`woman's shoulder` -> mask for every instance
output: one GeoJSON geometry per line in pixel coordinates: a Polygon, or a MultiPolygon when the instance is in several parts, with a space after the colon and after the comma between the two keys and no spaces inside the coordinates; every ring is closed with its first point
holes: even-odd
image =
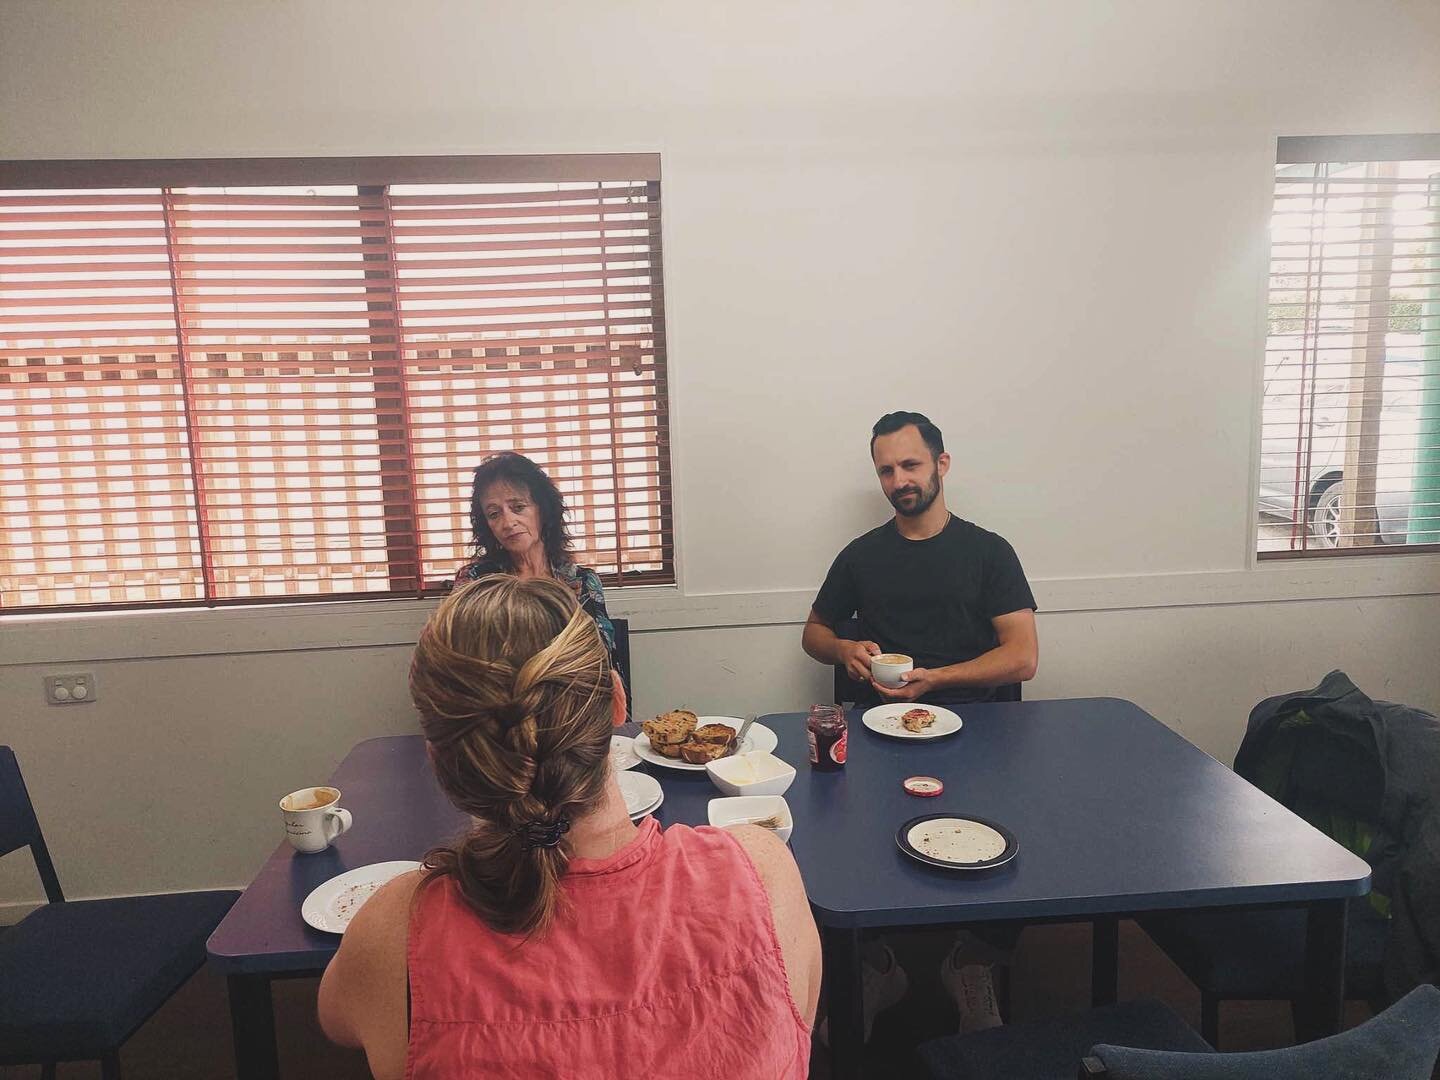
{"type": "Polygon", "coordinates": [[[776,887],[787,888],[798,879],[798,870],[786,844],[776,836],[774,832],[753,824],[743,824],[719,830],[732,838],[746,854],[768,891],[776,887]]]}
{"type": "Polygon", "coordinates": [[[551,570],[556,579],[570,586],[583,596],[603,596],[603,585],[597,572],[592,568],[571,560],[558,564],[553,564],[551,570]]]}
{"type": "Polygon", "coordinates": [[[732,863],[736,860],[748,861],[754,868],[758,877],[768,890],[773,883],[782,887],[789,881],[787,869],[794,869],[794,861],[787,846],[772,831],[753,825],[718,827],[705,825],[694,827],[674,823],[663,831],[666,843],[683,851],[696,853],[705,852],[724,863],[732,863]]]}
{"type": "Polygon", "coordinates": [[[397,876],[376,891],[356,913],[347,929],[344,941],[357,943],[359,947],[375,956],[395,952],[397,944],[402,957],[411,912],[418,893],[425,884],[426,876],[423,870],[417,869],[397,876]]]}
{"type": "Polygon", "coordinates": [[[551,561],[551,572],[559,580],[572,582],[583,579],[587,575],[593,576],[593,572],[590,568],[580,564],[568,555],[562,559],[551,561]]]}
{"type": "Polygon", "coordinates": [[[576,564],[575,569],[576,579],[583,592],[596,597],[603,597],[604,591],[602,582],[598,572],[589,567],[576,564]]]}
{"type": "Polygon", "coordinates": [[[403,1017],[407,945],[412,904],[425,878],[420,870],[404,873],[381,888],[356,912],[321,982],[318,1005],[322,1026],[331,1037],[347,1045],[364,1046],[369,1051],[378,1031],[383,1033],[392,1014],[403,1017]]]}

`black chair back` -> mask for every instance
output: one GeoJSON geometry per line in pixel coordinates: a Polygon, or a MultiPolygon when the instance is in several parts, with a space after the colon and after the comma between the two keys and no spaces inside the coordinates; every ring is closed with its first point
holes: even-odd
{"type": "Polygon", "coordinates": [[[13,750],[8,746],[0,746],[0,857],[24,847],[29,846],[48,899],[52,902],[64,901],[64,897],[13,750]]]}
{"type": "MultiPolygon", "coordinates": [[[[850,677],[843,665],[834,665],[834,703],[856,702],[864,691],[862,685],[850,677]]],[[[1017,682],[996,687],[992,700],[998,702],[1018,702],[1022,700],[1021,691],[1021,684],[1017,682]]],[[[835,635],[842,640],[860,640],[859,620],[852,618],[840,621],[834,628],[835,635]]]]}
{"type": "Polygon", "coordinates": [[[627,720],[633,714],[629,629],[628,619],[612,618],[614,645],[614,663],[620,674],[626,697],[627,709],[627,720]]]}

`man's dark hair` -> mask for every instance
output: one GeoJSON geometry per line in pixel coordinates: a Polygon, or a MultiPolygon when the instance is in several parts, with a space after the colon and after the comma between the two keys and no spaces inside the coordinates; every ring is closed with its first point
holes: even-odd
{"type": "Polygon", "coordinates": [[[474,537],[476,556],[504,559],[505,552],[490,528],[484,513],[483,500],[486,491],[495,483],[501,481],[527,493],[537,506],[543,544],[551,567],[563,566],[573,560],[569,550],[571,541],[565,526],[566,510],[562,496],[555,484],[541,468],[528,458],[517,453],[506,451],[489,457],[475,469],[471,503],[471,521],[474,537]]]}
{"type": "Polygon", "coordinates": [[[896,411],[881,417],[873,426],[870,447],[872,458],[875,441],[877,437],[894,433],[907,426],[915,426],[924,442],[931,452],[934,459],[944,452],[942,432],[926,416],[918,412],[896,411]]]}

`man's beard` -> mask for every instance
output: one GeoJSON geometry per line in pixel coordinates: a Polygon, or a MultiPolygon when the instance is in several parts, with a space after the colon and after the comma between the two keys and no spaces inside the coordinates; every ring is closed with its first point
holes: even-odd
{"type": "Polygon", "coordinates": [[[928,484],[923,488],[911,485],[893,492],[890,497],[891,504],[899,515],[907,517],[917,517],[925,513],[931,506],[940,493],[940,480],[937,468],[928,484]],[[919,495],[912,503],[902,503],[903,498],[912,494],[919,495]]]}

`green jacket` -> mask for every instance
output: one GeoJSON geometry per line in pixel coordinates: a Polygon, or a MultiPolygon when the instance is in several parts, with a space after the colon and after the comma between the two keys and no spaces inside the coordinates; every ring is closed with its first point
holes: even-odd
{"type": "Polygon", "coordinates": [[[1423,710],[1368,698],[1342,671],[1331,671],[1315,689],[1270,697],[1252,710],[1234,770],[1369,863],[1372,868],[1372,906],[1391,923],[1382,973],[1386,995],[1394,1001],[1420,983],[1440,981],[1440,720],[1423,710]]]}

